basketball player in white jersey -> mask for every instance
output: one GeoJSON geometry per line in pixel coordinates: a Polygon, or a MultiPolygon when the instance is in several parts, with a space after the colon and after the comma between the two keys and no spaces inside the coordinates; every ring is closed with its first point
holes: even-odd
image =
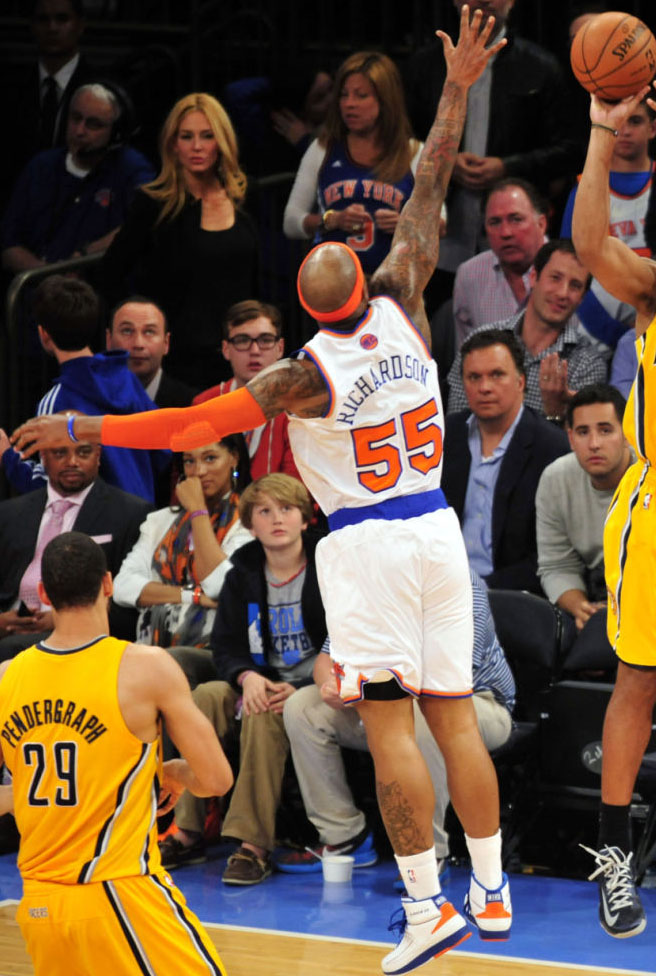
{"type": "Polygon", "coordinates": [[[16,430],[13,440],[25,452],[73,437],[143,447],[163,444],[177,450],[217,439],[217,431],[251,429],[285,409],[290,415],[289,436],[300,473],[328,516],[331,532],[317,549],[317,563],[342,697],[360,711],[374,760],[380,809],[407,889],[399,922],[402,938],[381,964],[386,974],[405,973],[462,942],[469,934],[466,922],[440,892],[431,827],[433,795],[430,777],[413,735],[412,697],[416,697],[446,760],[452,802],[464,826],[473,870],[464,910],[484,939],[507,939],[512,922],[507,878],[502,873],[497,784],[494,768],[480,737],[472,702],[472,609],[468,565],[458,522],[440,491],[443,415],[422,294],[437,261],[439,215],[463,130],[469,88],[504,41],[486,48],[495,22],[463,7],[457,48],[440,30],[448,72],[436,117],[418,165],[414,190],[400,217],[389,254],[367,286],[356,255],[343,244],[321,244],[308,255],[299,272],[299,298],[321,327],[297,360],[284,360],[259,374],[245,388],[189,410],[152,412],[157,417],[37,418],[16,430]]]}

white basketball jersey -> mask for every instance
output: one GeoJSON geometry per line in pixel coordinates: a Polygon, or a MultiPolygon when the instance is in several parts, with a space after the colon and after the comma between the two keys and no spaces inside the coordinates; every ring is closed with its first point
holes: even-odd
{"type": "Polygon", "coordinates": [[[330,402],[324,417],[308,419],[291,416],[288,429],[295,462],[307,487],[328,516],[339,509],[367,506],[395,497],[426,492],[440,487],[444,420],[435,363],[421,335],[399,305],[387,296],[372,298],[367,312],[352,332],[345,333],[323,328],[299,353],[312,359],[321,373],[330,392],[330,402]]]}
{"type": "MultiPolygon", "coordinates": [[[[638,193],[632,196],[624,196],[610,187],[610,212],[609,233],[623,242],[640,256],[651,257],[651,251],[646,241],[645,226],[648,203],[652,182],[651,177],[638,193]]],[[[632,326],[635,319],[636,311],[634,307],[617,299],[605,289],[594,277],[591,284],[591,292],[608,315],[619,323],[632,326]]],[[[594,341],[599,339],[591,328],[593,341],[603,349],[607,349],[608,345],[603,341],[594,341]]],[[[583,313],[581,317],[586,335],[591,335],[586,331],[587,321],[583,313]]],[[[615,333],[614,341],[610,343],[613,349],[620,335],[615,333]]]]}
{"type": "MultiPolygon", "coordinates": [[[[611,235],[621,240],[637,253],[642,256],[651,257],[651,252],[647,244],[645,233],[645,225],[647,209],[653,176],[645,184],[639,192],[632,196],[624,196],[610,188],[610,223],[609,230],[611,235]]],[[[654,168],[652,163],[652,174],[654,168]]]]}

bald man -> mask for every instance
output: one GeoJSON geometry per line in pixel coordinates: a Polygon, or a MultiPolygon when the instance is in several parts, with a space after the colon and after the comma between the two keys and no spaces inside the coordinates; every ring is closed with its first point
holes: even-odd
{"type": "Polygon", "coordinates": [[[452,802],[464,826],[474,867],[464,909],[483,939],[506,939],[512,922],[508,880],[502,873],[497,781],[492,763],[479,735],[472,700],[472,601],[467,560],[456,517],[439,488],[444,418],[421,293],[437,262],[439,214],[463,129],[468,89],[504,42],[486,47],[495,25],[491,17],[482,28],[481,10],[470,19],[464,6],[457,48],[440,30],[447,64],[447,81],[418,166],[414,190],[399,219],[389,255],[367,284],[355,253],[342,244],[321,244],[308,255],[299,272],[299,299],[320,326],[297,360],[275,363],[240,390],[186,411],[157,411],[157,425],[146,418],[46,418],[28,422],[13,435],[19,448],[30,449],[69,436],[142,446],[161,441],[177,450],[211,442],[228,430],[252,429],[284,409],[291,415],[289,433],[295,460],[305,482],[328,516],[331,533],[317,548],[317,564],[332,642],[331,651],[343,701],[354,706],[364,722],[375,765],[380,808],[408,894],[402,901],[405,917],[399,944],[382,960],[384,974],[406,973],[464,940],[470,934],[466,922],[440,892],[432,835],[433,791],[428,771],[415,742],[411,699],[416,698],[446,760],[452,802]]]}

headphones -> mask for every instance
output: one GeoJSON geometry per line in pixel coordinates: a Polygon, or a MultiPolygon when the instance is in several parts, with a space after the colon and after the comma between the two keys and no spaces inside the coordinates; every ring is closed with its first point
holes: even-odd
{"type": "Polygon", "coordinates": [[[126,89],[113,80],[100,77],[86,82],[83,87],[94,84],[100,85],[112,94],[118,105],[119,113],[112,125],[108,149],[118,148],[135,136],[139,128],[133,102],[126,89]]]}

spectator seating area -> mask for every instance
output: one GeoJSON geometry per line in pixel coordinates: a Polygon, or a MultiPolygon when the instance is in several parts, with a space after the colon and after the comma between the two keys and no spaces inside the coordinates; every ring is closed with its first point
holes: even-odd
{"type": "MultiPolygon", "coordinates": [[[[190,92],[208,92],[230,109],[225,87],[238,81],[247,95],[231,118],[242,154],[237,161],[249,182],[244,204],[238,205],[257,238],[254,270],[257,294],[243,296],[276,306],[281,312],[285,354],[298,349],[311,334],[313,324],[296,299],[296,273],[312,241],[285,237],[282,218],[302,154],[272,130],[271,113],[283,109],[302,122],[308,141],[318,132],[303,114],[316,71],[332,75],[349,54],[361,49],[385,51],[403,71],[413,54],[430,42],[436,25],[454,33],[457,20],[452,0],[433,0],[431,4],[400,5],[394,0],[348,4],[349,17],[341,17],[342,3],[278,4],[275,0],[182,2],[178,0],[86,0],[86,27],[79,46],[98,79],[117,79],[133,103],[135,119],[127,136],[131,145],[158,170],[160,129],[175,103],[190,92]]],[[[589,868],[574,852],[578,843],[594,843],[594,819],[600,796],[601,728],[617,662],[606,640],[579,645],[573,620],[553,602],[519,588],[488,590],[496,631],[516,680],[517,696],[511,738],[493,753],[501,787],[505,866],[536,864],[554,872],[582,876],[589,868]],[[551,816],[562,828],[558,844],[539,845],[540,826],[551,816]]],[[[55,273],[79,277],[98,291],[102,314],[89,352],[103,352],[112,309],[103,290],[104,248],[86,253],[86,246],[63,261],[2,272],[0,322],[0,433],[9,432],[31,415],[58,376],[55,361],[43,353],[32,301],[38,285],[55,273]]],[[[0,77],[3,101],[10,101],[38,60],[23,2],[7,0],[0,15],[0,77]]],[[[565,0],[536,4],[517,0],[510,22],[512,31],[541,45],[566,70],[566,25],[574,5],[565,0]]],[[[642,762],[632,806],[639,880],[656,854],[656,737],[642,762]]],[[[459,362],[449,285],[436,278],[427,292],[434,352],[447,408],[449,368],[459,362]]],[[[288,759],[278,817],[279,841],[311,842],[313,833],[288,759]]],[[[369,756],[353,752],[347,764],[380,853],[390,852],[376,809],[369,756]]],[[[555,182],[548,204],[548,236],[557,238],[562,207],[578,176],[574,149],[571,161],[555,182]]],[[[652,6],[645,0],[623,4],[654,27],[652,6]]],[[[216,352],[233,337],[223,321],[216,321],[216,352]]],[[[0,506],[10,504],[16,493],[0,473],[0,506]]],[[[504,324],[521,334],[520,318],[532,315],[528,295],[518,318],[504,324]]],[[[451,824],[453,858],[465,852],[456,824],[451,824]]],[[[541,419],[566,427],[564,415],[545,408],[541,419]]],[[[526,369],[539,371],[539,356],[524,348],[526,369]]],[[[574,307],[562,329],[577,337],[574,307]]],[[[4,181],[0,206],[8,205],[9,189],[4,181]]],[[[165,496],[178,474],[165,475],[165,496]]],[[[45,216],[53,223],[61,216],[56,211],[45,216]]],[[[261,347],[253,333],[248,348],[261,347]]],[[[600,354],[609,369],[610,351],[600,354]]],[[[175,364],[175,348],[166,363],[175,364]]]]}

